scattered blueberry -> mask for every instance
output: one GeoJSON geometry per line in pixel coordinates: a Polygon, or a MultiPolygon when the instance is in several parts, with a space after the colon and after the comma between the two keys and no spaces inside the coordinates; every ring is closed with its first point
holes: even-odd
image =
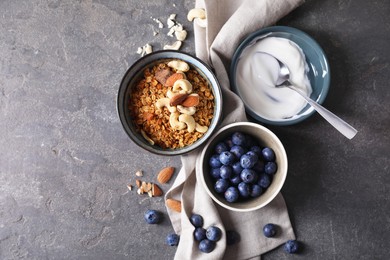
{"type": "Polygon", "coordinates": [[[203,225],[203,217],[201,215],[197,214],[192,214],[190,218],[190,221],[194,227],[202,227],[203,225]]]}
{"type": "Polygon", "coordinates": [[[254,197],[259,197],[263,192],[263,188],[256,184],[252,185],[251,193],[251,197],[256,198],[254,197]]]}
{"type": "Polygon", "coordinates": [[[222,164],[220,160],[219,161],[219,156],[220,155],[216,154],[212,156],[211,157],[209,161],[209,165],[213,168],[220,168],[218,167],[222,166],[222,164]]]}
{"type": "Polygon", "coordinates": [[[275,159],[275,154],[273,150],[274,149],[268,148],[270,147],[265,147],[262,151],[263,158],[267,161],[274,161],[275,159]]]}
{"type": "Polygon", "coordinates": [[[233,143],[233,144],[242,146],[246,144],[245,143],[246,139],[244,134],[240,132],[236,132],[234,133],[233,133],[231,138],[233,143]]]}
{"type": "Polygon", "coordinates": [[[144,217],[145,221],[149,224],[156,224],[160,222],[161,214],[161,213],[155,210],[147,210],[144,215],[144,217]]]}
{"type": "Polygon", "coordinates": [[[237,187],[239,192],[240,196],[244,198],[248,198],[249,197],[251,192],[250,189],[250,185],[244,182],[240,182],[242,183],[239,183],[237,187]]]}
{"type": "Polygon", "coordinates": [[[237,145],[233,146],[230,150],[230,152],[234,154],[237,157],[235,158],[240,158],[242,155],[246,153],[246,148],[245,150],[242,146],[237,145]]]}
{"type": "Polygon", "coordinates": [[[234,163],[235,158],[234,154],[228,151],[226,151],[222,152],[219,156],[219,160],[222,164],[226,165],[230,165],[234,163]]]}
{"type": "Polygon", "coordinates": [[[285,243],[284,247],[284,250],[288,253],[292,254],[297,253],[299,249],[299,245],[298,241],[294,240],[289,240],[285,243]]]}
{"type": "Polygon", "coordinates": [[[218,193],[223,193],[228,189],[229,185],[229,181],[225,179],[218,179],[215,184],[214,187],[215,191],[218,193]]]}
{"type": "Polygon", "coordinates": [[[220,175],[220,168],[212,168],[210,172],[210,174],[213,178],[217,179],[221,178],[220,175]]]}
{"type": "Polygon", "coordinates": [[[228,179],[232,176],[233,172],[232,167],[228,165],[222,165],[220,169],[220,177],[224,179],[228,179]]]}
{"type": "Polygon", "coordinates": [[[256,179],[256,172],[254,170],[250,169],[245,169],[241,172],[240,176],[243,182],[247,183],[251,183],[255,181],[256,179]]]}
{"type": "Polygon", "coordinates": [[[276,225],[275,225],[271,223],[267,224],[263,227],[263,232],[264,236],[271,238],[269,237],[274,237],[276,234],[277,229],[276,225]]]}
{"type": "Polygon", "coordinates": [[[211,241],[207,239],[202,239],[204,240],[200,241],[199,246],[200,251],[205,252],[203,253],[208,253],[212,252],[215,248],[216,247],[216,243],[213,241],[211,241]]]}
{"type": "Polygon", "coordinates": [[[205,229],[201,227],[197,227],[194,231],[193,235],[195,240],[197,241],[201,241],[206,238],[206,229],[205,229]]]}
{"type": "Polygon", "coordinates": [[[224,194],[225,198],[228,202],[233,202],[237,201],[239,197],[239,193],[237,188],[232,186],[230,187],[226,190],[224,194]]]}
{"type": "Polygon", "coordinates": [[[267,162],[264,167],[264,172],[268,174],[272,174],[271,175],[275,174],[276,170],[277,170],[277,166],[275,162],[267,162]]]}
{"type": "Polygon", "coordinates": [[[240,237],[239,233],[233,230],[227,230],[226,233],[226,241],[227,245],[232,245],[238,243],[240,241],[240,237]]]}
{"type": "Polygon", "coordinates": [[[268,175],[264,173],[263,173],[259,175],[258,185],[259,185],[263,188],[268,188],[271,182],[271,180],[269,176],[270,175],[268,175]]]}
{"type": "Polygon", "coordinates": [[[230,150],[229,149],[229,148],[227,144],[223,142],[218,143],[215,147],[215,152],[218,154],[222,153],[222,152],[230,150]]]}
{"type": "Polygon", "coordinates": [[[247,169],[251,168],[255,165],[256,161],[254,157],[250,155],[246,154],[245,154],[240,157],[240,163],[242,168],[247,169]]]}
{"type": "Polygon", "coordinates": [[[222,233],[221,229],[215,226],[211,226],[207,228],[206,232],[206,236],[208,240],[214,241],[216,242],[220,240],[222,236],[222,233]]]}
{"type": "Polygon", "coordinates": [[[170,246],[177,246],[179,243],[180,238],[177,234],[173,233],[171,234],[169,234],[166,238],[166,243],[170,246]]]}

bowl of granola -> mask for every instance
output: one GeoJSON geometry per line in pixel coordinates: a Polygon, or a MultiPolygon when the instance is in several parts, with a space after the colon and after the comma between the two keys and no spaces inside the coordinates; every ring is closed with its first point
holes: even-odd
{"type": "Polygon", "coordinates": [[[217,79],[210,68],[204,62],[193,56],[183,52],[171,50],[164,50],[151,53],[137,60],[126,72],[120,84],[117,100],[117,107],[119,118],[126,133],[135,144],[150,152],[161,155],[178,155],[187,153],[199,147],[210,137],[220,121],[222,114],[222,98],[221,89],[217,79]]]}

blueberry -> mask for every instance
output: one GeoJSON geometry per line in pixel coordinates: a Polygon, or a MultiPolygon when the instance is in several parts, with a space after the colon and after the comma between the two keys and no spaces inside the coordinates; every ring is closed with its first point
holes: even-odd
{"type": "Polygon", "coordinates": [[[229,165],[233,164],[233,163],[235,159],[234,153],[233,155],[232,153],[228,151],[226,151],[222,152],[219,156],[219,161],[224,165],[229,165]]]}
{"type": "Polygon", "coordinates": [[[233,133],[231,138],[233,143],[233,144],[242,146],[246,144],[245,143],[246,139],[244,134],[240,132],[236,132],[234,133],[233,133]]]}
{"type": "Polygon", "coordinates": [[[262,150],[262,152],[263,158],[267,161],[275,161],[275,154],[272,148],[266,147],[262,150]]]}
{"type": "Polygon", "coordinates": [[[243,169],[241,166],[240,162],[238,161],[234,163],[233,162],[232,169],[234,174],[240,174],[243,169]]]}
{"type": "Polygon", "coordinates": [[[204,240],[200,241],[199,246],[200,251],[205,252],[203,253],[208,253],[212,252],[215,248],[216,247],[216,243],[213,241],[211,241],[207,239],[202,239],[204,240]]]}
{"type": "Polygon", "coordinates": [[[251,146],[250,149],[250,151],[252,151],[256,153],[259,158],[261,154],[262,156],[262,150],[260,146],[258,146],[254,145],[256,146],[251,146]]]}
{"type": "Polygon", "coordinates": [[[275,162],[267,162],[264,167],[264,172],[268,174],[272,174],[271,175],[275,174],[276,170],[277,170],[277,166],[275,162]]]}
{"type": "Polygon", "coordinates": [[[173,234],[169,234],[166,238],[166,243],[170,246],[177,246],[179,243],[180,238],[177,234],[171,233],[173,234]]]}
{"type": "Polygon", "coordinates": [[[264,172],[264,162],[260,160],[259,160],[254,164],[255,165],[251,168],[258,173],[260,173],[264,172]]]}
{"type": "Polygon", "coordinates": [[[255,165],[256,161],[254,157],[250,155],[246,154],[245,154],[241,156],[240,161],[241,167],[245,169],[251,168],[255,165]]]}
{"type": "Polygon", "coordinates": [[[237,188],[232,186],[230,187],[225,191],[224,195],[225,199],[229,202],[233,202],[237,201],[239,197],[239,193],[237,188]]]}
{"type": "Polygon", "coordinates": [[[259,159],[259,158],[257,154],[255,153],[257,152],[252,151],[248,151],[246,154],[252,157],[252,158],[256,163],[259,159]]]}
{"type": "Polygon", "coordinates": [[[246,198],[248,198],[250,195],[250,185],[244,182],[240,182],[242,183],[239,183],[237,188],[238,188],[239,193],[241,197],[246,198]]]}
{"type": "Polygon", "coordinates": [[[218,154],[222,153],[222,152],[230,150],[229,149],[229,148],[227,144],[223,142],[218,143],[215,147],[215,152],[218,154]]]}
{"type": "Polygon", "coordinates": [[[252,198],[259,197],[263,192],[262,186],[261,188],[259,185],[255,184],[253,186],[252,184],[251,194],[250,194],[252,198]]]}
{"type": "Polygon", "coordinates": [[[255,146],[257,143],[253,136],[249,135],[245,135],[245,146],[249,148],[252,146],[255,146]]]}
{"type": "Polygon", "coordinates": [[[241,146],[237,145],[233,146],[230,150],[230,152],[234,154],[237,157],[235,158],[239,158],[244,154],[245,154],[247,150],[241,146]]]}
{"type": "Polygon", "coordinates": [[[226,233],[226,241],[227,245],[232,245],[239,242],[240,241],[240,237],[239,233],[233,230],[227,230],[226,233]]]}
{"type": "Polygon", "coordinates": [[[161,217],[161,213],[155,210],[147,210],[144,215],[144,217],[145,221],[149,224],[156,224],[160,222],[161,217]]]}
{"type": "Polygon", "coordinates": [[[284,248],[284,249],[287,253],[294,254],[292,253],[297,253],[299,249],[299,245],[298,241],[294,240],[289,240],[285,243],[284,248]]]}
{"type": "Polygon", "coordinates": [[[222,232],[221,229],[216,226],[211,226],[207,228],[206,232],[206,236],[208,240],[217,242],[218,241],[220,240],[222,236],[222,232]]]}
{"type": "Polygon", "coordinates": [[[274,237],[276,235],[276,231],[277,231],[276,225],[275,225],[271,223],[267,224],[263,227],[263,232],[264,236],[271,238],[269,237],[274,237]]]}
{"type": "Polygon", "coordinates": [[[229,185],[229,181],[225,179],[218,179],[215,184],[214,187],[215,191],[218,193],[223,193],[228,189],[229,185]]]}
{"type": "Polygon", "coordinates": [[[248,183],[252,183],[256,180],[256,176],[257,176],[254,170],[250,169],[245,169],[241,172],[240,176],[243,182],[248,183]]]}
{"type": "Polygon", "coordinates": [[[232,167],[228,165],[222,165],[220,169],[220,177],[224,179],[228,179],[232,176],[233,172],[232,167]]]}
{"type": "Polygon", "coordinates": [[[222,164],[220,160],[219,161],[219,156],[218,154],[214,154],[213,157],[212,155],[209,161],[209,165],[213,168],[219,168],[222,164]]]}
{"type": "Polygon", "coordinates": [[[234,145],[231,139],[226,139],[225,142],[226,146],[227,145],[229,149],[234,146],[234,145]]]}
{"type": "Polygon", "coordinates": [[[190,218],[190,221],[194,227],[202,227],[203,225],[203,217],[201,215],[197,214],[192,214],[190,218]]]}
{"type": "Polygon", "coordinates": [[[241,182],[242,182],[241,178],[239,174],[234,174],[236,175],[233,175],[230,179],[231,184],[236,185],[237,185],[241,182]]]}
{"type": "Polygon", "coordinates": [[[195,240],[198,241],[203,241],[201,240],[206,239],[206,229],[205,229],[201,227],[197,227],[194,231],[193,235],[195,240]]]}
{"type": "Polygon", "coordinates": [[[213,178],[218,179],[220,178],[220,168],[213,168],[210,170],[210,174],[213,178]]]}
{"type": "Polygon", "coordinates": [[[258,182],[258,185],[262,187],[263,188],[268,188],[271,183],[271,179],[270,179],[269,175],[262,173],[264,174],[260,174],[258,182]]]}

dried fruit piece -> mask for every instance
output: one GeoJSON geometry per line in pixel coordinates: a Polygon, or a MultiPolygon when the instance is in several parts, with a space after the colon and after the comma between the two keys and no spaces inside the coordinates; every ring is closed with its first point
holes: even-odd
{"type": "Polygon", "coordinates": [[[141,177],[143,176],[143,174],[142,170],[138,170],[135,174],[136,176],[141,177]]]}
{"type": "Polygon", "coordinates": [[[193,107],[198,105],[200,100],[199,97],[200,96],[196,94],[192,94],[188,96],[181,104],[182,106],[187,107],[193,107]]]}
{"type": "Polygon", "coordinates": [[[173,210],[180,213],[181,211],[181,201],[180,201],[173,199],[167,199],[166,202],[166,206],[172,210],[173,210]]]}
{"type": "Polygon", "coordinates": [[[165,86],[172,87],[177,80],[181,79],[185,79],[185,74],[181,73],[176,73],[172,74],[167,80],[166,79],[165,86]]]}
{"type": "Polygon", "coordinates": [[[164,167],[159,173],[157,177],[158,182],[162,184],[167,183],[171,178],[174,172],[175,167],[164,167]]]}
{"type": "Polygon", "coordinates": [[[184,93],[180,93],[182,94],[177,94],[173,96],[170,100],[170,105],[172,106],[176,106],[181,104],[188,96],[188,94],[184,93]]]}
{"type": "Polygon", "coordinates": [[[160,69],[155,72],[155,76],[156,80],[162,84],[163,85],[165,85],[166,81],[173,73],[170,69],[160,69]]]}
{"type": "Polygon", "coordinates": [[[153,197],[160,196],[163,194],[163,193],[161,189],[157,184],[153,183],[152,186],[152,195],[153,197]]]}
{"type": "Polygon", "coordinates": [[[154,114],[149,112],[144,112],[143,115],[143,119],[147,121],[151,120],[152,118],[153,120],[154,114]]]}
{"type": "Polygon", "coordinates": [[[137,179],[136,181],[136,185],[139,189],[140,188],[142,184],[141,180],[137,179]]]}
{"type": "Polygon", "coordinates": [[[132,191],[132,187],[134,187],[130,184],[127,184],[127,188],[131,191],[132,191]]]}

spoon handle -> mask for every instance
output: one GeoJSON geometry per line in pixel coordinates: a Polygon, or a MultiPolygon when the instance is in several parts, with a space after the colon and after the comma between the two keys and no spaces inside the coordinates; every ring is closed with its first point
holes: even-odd
{"type": "Polygon", "coordinates": [[[349,139],[351,139],[357,134],[357,130],[350,125],[346,122],[319,104],[315,101],[311,99],[304,94],[298,89],[290,85],[286,87],[288,87],[293,90],[295,91],[303,97],[318,113],[342,134],[349,139]]]}

